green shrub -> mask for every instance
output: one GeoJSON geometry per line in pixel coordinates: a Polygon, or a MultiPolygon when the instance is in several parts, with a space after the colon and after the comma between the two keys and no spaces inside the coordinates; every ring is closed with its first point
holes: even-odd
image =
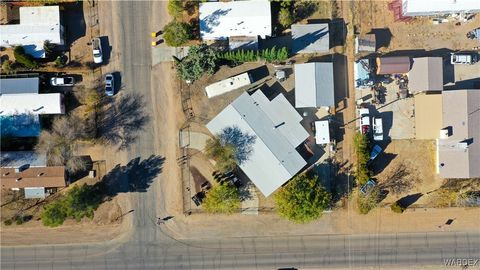
{"type": "Polygon", "coordinates": [[[10,219],[8,219],[4,221],[4,225],[9,226],[12,224],[12,220],[10,219]]]}
{"type": "Polygon", "coordinates": [[[292,12],[287,8],[281,8],[280,12],[279,13],[279,19],[278,17],[279,22],[284,28],[288,28],[289,27],[293,24],[294,20],[294,18],[292,12]]]}
{"type": "Polygon", "coordinates": [[[186,23],[182,22],[172,21],[171,22],[167,24],[164,28],[164,32],[163,37],[165,41],[168,46],[177,47],[184,45],[191,37],[191,32],[190,25],[186,23]]]}
{"type": "Polygon", "coordinates": [[[380,200],[380,189],[376,186],[371,189],[368,194],[363,194],[359,193],[357,199],[358,209],[361,214],[366,214],[377,206],[380,200]]]}
{"type": "Polygon", "coordinates": [[[203,203],[203,207],[206,211],[210,213],[214,213],[231,214],[237,211],[240,207],[240,199],[238,189],[230,183],[215,185],[207,194],[205,199],[203,203]]]}
{"type": "Polygon", "coordinates": [[[24,223],[24,217],[22,216],[17,216],[16,215],[15,220],[16,225],[20,225],[24,223]]]}
{"type": "Polygon", "coordinates": [[[14,49],[14,55],[16,62],[30,69],[34,69],[39,67],[38,63],[33,59],[30,55],[26,54],[24,48],[21,46],[16,46],[14,49]]]}
{"type": "Polygon", "coordinates": [[[179,19],[181,16],[183,12],[183,5],[181,0],[169,0],[167,8],[168,10],[169,15],[173,17],[175,19],[179,19]]]}
{"type": "Polygon", "coordinates": [[[9,74],[13,72],[12,61],[8,60],[7,60],[3,61],[3,62],[1,67],[3,72],[7,74],[9,74]]]}
{"type": "Polygon", "coordinates": [[[66,63],[65,57],[63,56],[59,56],[55,59],[54,63],[56,67],[61,68],[65,67],[66,63]]]}
{"type": "Polygon", "coordinates": [[[56,46],[56,45],[47,40],[45,40],[44,43],[43,48],[45,52],[45,53],[47,56],[53,53],[56,46]]]}
{"type": "Polygon", "coordinates": [[[403,213],[406,209],[406,207],[405,207],[397,201],[395,203],[391,204],[391,207],[390,205],[392,211],[396,213],[403,213]]]}

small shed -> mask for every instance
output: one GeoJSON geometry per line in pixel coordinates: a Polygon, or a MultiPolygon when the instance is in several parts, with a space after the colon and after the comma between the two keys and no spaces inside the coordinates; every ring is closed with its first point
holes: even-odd
{"type": "Polygon", "coordinates": [[[330,139],[329,122],[328,120],[324,120],[320,121],[316,121],[315,124],[315,136],[316,144],[326,144],[330,143],[330,139]]]}
{"type": "Polygon", "coordinates": [[[43,187],[28,187],[24,188],[24,194],[26,199],[41,199],[45,198],[46,194],[45,193],[45,188],[43,187]]]}
{"type": "Polygon", "coordinates": [[[375,34],[365,34],[367,35],[362,35],[356,38],[355,41],[355,53],[364,52],[375,52],[376,50],[376,39],[375,34]]]}
{"type": "Polygon", "coordinates": [[[409,72],[411,64],[410,58],[407,56],[402,56],[400,57],[377,57],[376,60],[377,69],[376,73],[379,75],[394,74],[404,74],[408,72],[409,72]]]}

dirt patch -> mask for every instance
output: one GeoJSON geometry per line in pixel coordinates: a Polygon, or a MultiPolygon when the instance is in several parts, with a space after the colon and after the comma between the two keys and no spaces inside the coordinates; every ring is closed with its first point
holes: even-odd
{"type": "Polygon", "coordinates": [[[431,140],[393,140],[386,148],[382,154],[377,158],[373,164],[373,168],[376,173],[374,177],[380,186],[389,191],[387,196],[381,203],[391,203],[399,199],[409,195],[420,193],[422,196],[417,198],[414,203],[420,205],[425,204],[428,200],[428,192],[432,191],[440,187],[443,182],[435,172],[435,141],[431,140]]]}

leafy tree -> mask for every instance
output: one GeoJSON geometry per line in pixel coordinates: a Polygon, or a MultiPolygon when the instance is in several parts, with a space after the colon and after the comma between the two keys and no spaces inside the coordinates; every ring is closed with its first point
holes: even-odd
{"type": "Polygon", "coordinates": [[[8,60],[4,60],[6,61],[3,61],[2,66],[2,71],[7,74],[9,74],[13,72],[12,61],[8,60]]]}
{"type": "Polygon", "coordinates": [[[356,175],[356,180],[359,185],[363,185],[370,179],[371,173],[367,165],[370,158],[369,147],[369,142],[367,136],[359,132],[355,134],[354,141],[354,147],[356,155],[357,160],[356,175]]]}
{"type": "Polygon", "coordinates": [[[312,221],[320,217],[322,213],[329,205],[331,201],[331,195],[322,185],[316,175],[309,176],[305,174],[302,174],[295,177],[285,186],[280,189],[274,196],[276,207],[279,215],[297,223],[304,223],[312,221]]]}
{"type": "Polygon", "coordinates": [[[222,145],[219,139],[215,138],[212,138],[206,141],[206,156],[216,161],[216,169],[223,171],[228,171],[234,169],[236,166],[235,154],[235,150],[233,145],[222,145]]]}
{"type": "Polygon", "coordinates": [[[237,211],[240,207],[240,197],[238,191],[236,187],[229,183],[224,184],[216,185],[208,192],[204,201],[203,206],[206,211],[210,213],[214,213],[231,214],[237,211]]]}
{"type": "Polygon", "coordinates": [[[21,46],[16,46],[14,49],[14,55],[16,62],[30,69],[34,69],[39,67],[39,65],[30,55],[26,54],[24,48],[21,46]]]}
{"type": "Polygon", "coordinates": [[[294,18],[292,12],[287,8],[281,8],[280,12],[279,13],[279,22],[284,28],[288,28],[289,27],[293,24],[294,20],[294,18]]]}
{"type": "Polygon", "coordinates": [[[183,12],[183,5],[181,0],[169,0],[167,8],[168,10],[169,15],[173,17],[175,19],[179,19],[181,16],[183,12]]]}
{"type": "Polygon", "coordinates": [[[216,70],[218,59],[217,52],[212,48],[203,43],[199,45],[190,47],[188,55],[180,60],[174,57],[177,71],[178,74],[183,80],[192,82],[196,80],[201,77],[205,73],[212,75],[216,70]]]}
{"type": "Polygon", "coordinates": [[[293,1],[294,0],[270,0],[273,2],[279,2],[281,7],[284,8],[289,8],[291,5],[293,1]]]}
{"type": "Polygon", "coordinates": [[[164,28],[164,32],[163,36],[167,45],[169,46],[176,47],[181,46],[187,42],[191,37],[191,30],[189,24],[183,22],[171,21],[171,22],[167,24],[164,28]]]}
{"type": "Polygon", "coordinates": [[[377,187],[379,186],[375,186],[366,194],[359,193],[357,199],[358,208],[360,213],[362,214],[366,214],[377,206],[381,199],[380,194],[381,190],[377,187]]]}

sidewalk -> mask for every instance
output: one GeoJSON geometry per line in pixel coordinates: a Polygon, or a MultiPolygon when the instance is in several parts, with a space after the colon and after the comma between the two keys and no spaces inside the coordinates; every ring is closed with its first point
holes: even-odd
{"type": "Polygon", "coordinates": [[[480,208],[474,208],[470,209],[458,208],[434,209],[409,209],[402,214],[393,213],[389,208],[374,209],[369,215],[360,215],[356,211],[340,209],[323,215],[319,220],[308,224],[296,224],[281,218],[274,213],[261,213],[257,216],[249,216],[238,214],[230,216],[201,214],[195,214],[187,217],[183,216],[178,216],[166,225],[170,235],[178,239],[197,238],[248,237],[261,236],[292,235],[335,234],[372,234],[418,232],[447,231],[480,231],[478,223],[480,219],[480,208]],[[451,225],[443,225],[450,219],[455,219],[451,225]]]}

